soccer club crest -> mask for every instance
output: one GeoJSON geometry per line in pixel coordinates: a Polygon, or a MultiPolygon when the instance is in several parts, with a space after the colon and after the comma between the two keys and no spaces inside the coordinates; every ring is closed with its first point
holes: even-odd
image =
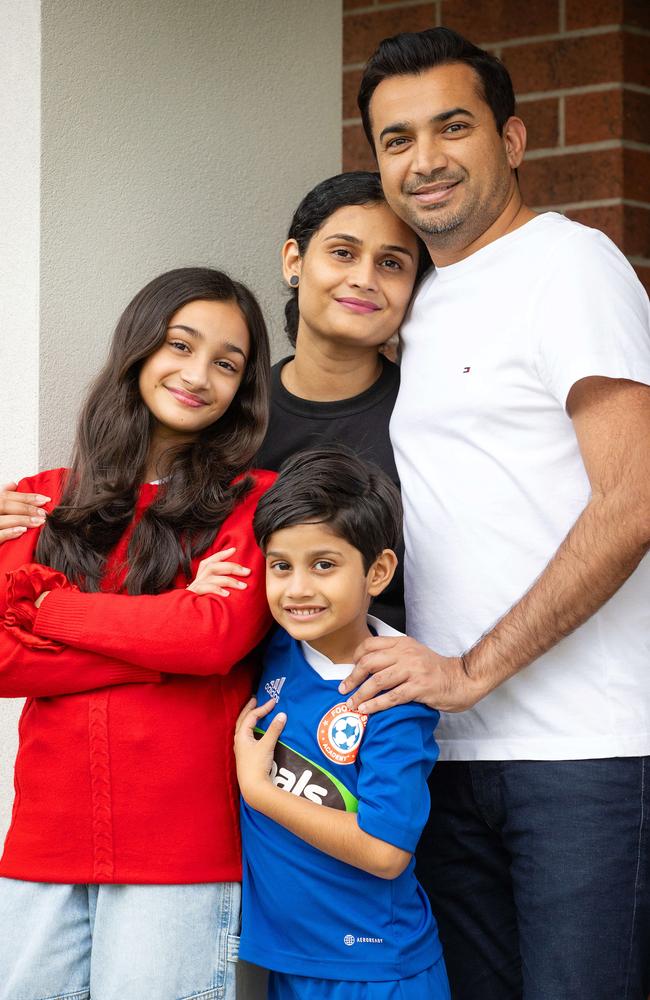
{"type": "Polygon", "coordinates": [[[329,710],[322,718],[318,727],[317,738],[320,749],[328,759],[338,764],[345,765],[353,763],[357,756],[368,717],[350,709],[346,703],[339,703],[329,710]]]}

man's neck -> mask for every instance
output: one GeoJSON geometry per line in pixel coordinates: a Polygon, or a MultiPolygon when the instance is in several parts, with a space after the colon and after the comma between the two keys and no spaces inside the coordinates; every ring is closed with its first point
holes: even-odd
{"type": "Polygon", "coordinates": [[[515,187],[504,209],[493,223],[477,237],[466,244],[460,243],[444,245],[437,236],[422,234],[432,260],[436,267],[442,267],[457,263],[469,257],[484,247],[523,226],[535,217],[535,213],[523,203],[518,187],[515,187]]]}
{"type": "Polygon", "coordinates": [[[281,377],[283,386],[291,393],[300,398],[318,402],[335,401],[352,398],[362,393],[376,382],[382,372],[382,362],[376,348],[365,348],[352,345],[329,344],[314,340],[308,335],[301,338],[299,331],[295,357],[282,368],[281,377]]]}

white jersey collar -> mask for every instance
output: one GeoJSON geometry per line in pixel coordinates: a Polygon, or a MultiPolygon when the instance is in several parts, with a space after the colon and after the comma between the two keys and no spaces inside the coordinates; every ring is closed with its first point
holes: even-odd
{"type": "MultiPolygon", "coordinates": [[[[355,664],[333,663],[328,657],[316,650],[306,642],[301,641],[300,645],[305,659],[311,668],[324,680],[344,680],[351,672],[355,664]]],[[[378,636],[400,636],[404,634],[371,615],[367,615],[367,623],[375,631],[378,636]]]]}

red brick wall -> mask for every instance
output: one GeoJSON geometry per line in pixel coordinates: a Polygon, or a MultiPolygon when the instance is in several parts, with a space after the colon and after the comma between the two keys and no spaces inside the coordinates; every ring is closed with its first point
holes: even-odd
{"type": "Polygon", "coordinates": [[[630,259],[646,286],[650,290],[650,0],[458,0],[436,0],[424,4],[413,0],[343,0],[343,145],[345,170],[371,168],[375,165],[361,127],[355,98],[363,64],[382,38],[404,30],[415,31],[437,25],[452,27],[502,59],[511,73],[518,99],[518,111],[528,127],[528,153],[520,175],[524,194],[531,207],[560,210],[572,218],[605,231],[630,259]]]}

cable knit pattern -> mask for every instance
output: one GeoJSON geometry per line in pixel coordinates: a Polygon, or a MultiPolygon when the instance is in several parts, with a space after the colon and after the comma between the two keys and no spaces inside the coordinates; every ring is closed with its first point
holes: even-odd
{"type": "Polygon", "coordinates": [[[106,690],[89,702],[89,738],[92,808],[93,850],[93,882],[112,882],[114,874],[114,862],[109,738],[108,727],[108,707],[110,692],[106,690]]]}

